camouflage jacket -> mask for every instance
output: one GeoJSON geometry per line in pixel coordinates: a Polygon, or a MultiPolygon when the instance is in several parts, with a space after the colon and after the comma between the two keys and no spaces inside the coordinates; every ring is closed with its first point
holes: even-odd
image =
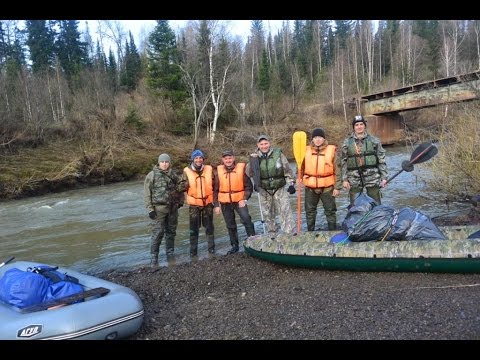
{"type": "MultiPolygon", "coordinates": [[[[279,161],[274,166],[281,168],[287,187],[291,184],[295,184],[295,177],[292,169],[288,160],[284,154],[281,151],[280,154],[279,161]]],[[[250,157],[257,158],[264,161],[270,157],[271,159],[274,148],[270,148],[267,154],[262,154],[262,152],[258,149],[250,155],[250,157]]],[[[246,173],[250,178],[254,178],[253,170],[251,165],[249,162],[246,167],[246,173]]],[[[261,179],[260,181],[259,186],[263,188],[261,179]]],[[[260,172],[262,171],[260,167],[260,172]]],[[[260,175],[260,180],[261,178],[261,173],[260,175]]]]}
{"type": "Polygon", "coordinates": [[[358,138],[354,132],[344,140],[341,152],[341,167],[342,181],[347,181],[354,187],[364,187],[379,186],[381,180],[387,180],[388,176],[387,167],[385,160],[385,151],[379,139],[365,132],[363,139],[358,138]],[[360,166],[358,169],[350,170],[347,165],[348,159],[359,155],[365,157],[366,153],[371,153],[376,159],[376,165],[360,166]],[[358,153],[354,153],[352,150],[352,143],[358,148],[358,153]]]}
{"type": "Polygon", "coordinates": [[[146,177],[144,183],[144,204],[148,211],[149,212],[153,211],[155,206],[170,206],[174,205],[183,206],[185,186],[181,177],[175,173],[170,169],[163,171],[156,164],[153,169],[146,177]]]}

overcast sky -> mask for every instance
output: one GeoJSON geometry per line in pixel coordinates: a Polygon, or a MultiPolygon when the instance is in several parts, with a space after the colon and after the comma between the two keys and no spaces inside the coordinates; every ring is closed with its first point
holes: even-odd
{"type": "MultiPolygon", "coordinates": [[[[140,46],[140,39],[143,38],[153,30],[156,25],[156,20],[121,20],[122,23],[127,31],[130,30],[135,38],[136,45],[140,46]]],[[[243,38],[245,43],[250,32],[251,20],[221,20],[223,21],[227,21],[232,35],[237,35],[243,38]]],[[[264,25],[268,33],[269,26],[273,34],[275,34],[282,24],[282,20],[264,20],[264,25]]],[[[169,23],[172,29],[177,33],[180,29],[184,27],[189,20],[169,20],[169,23]]],[[[80,28],[82,31],[86,21],[88,21],[89,26],[92,37],[96,35],[97,20],[80,20],[81,25],[80,28]]]]}

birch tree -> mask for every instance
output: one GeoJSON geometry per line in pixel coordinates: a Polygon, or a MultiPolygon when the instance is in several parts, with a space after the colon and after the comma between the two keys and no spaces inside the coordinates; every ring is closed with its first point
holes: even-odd
{"type": "MultiPolygon", "coordinates": [[[[119,20],[98,20],[97,29],[98,35],[99,33],[100,43],[103,49],[105,39],[109,41],[114,44],[117,50],[117,59],[120,70],[123,69],[123,60],[124,58],[123,45],[126,39],[127,33],[122,24],[119,20]]],[[[120,71],[118,71],[117,76],[117,83],[121,82],[120,81],[120,71]]]]}
{"type": "Polygon", "coordinates": [[[480,70],[480,21],[476,20],[474,20],[474,24],[473,26],[475,34],[476,45],[477,61],[477,68],[479,68],[480,70]]]}
{"type": "Polygon", "coordinates": [[[206,42],[202,45],[208,50],[208,67],[211,102],[214,108],[213,119],[208,125],[207,135],[209,144],[213,144],[215,140],[215,136],[217,129],[219,117],[226,104],[226,86],[230,79],[230,75],[229,71],[234,58],[229,54],[228,43],[225,38],[226,31],[222,22],[213,20],[205,22],[208,28],[207,37],[201,38],[206,42]]]}
{"type": "Polygon", "coordinates": [[[226,86],[228,80],[229,70],[233,59],[231,58],[227,59],[227,64],[225,64],[219,73],[219,78],[215,77],[214,65],[213,56],[213,41],[210,47],[209,59],[210,69],[210,91],[212,103],[214,107],[214,114],[212,123],[212,127],[209,135],[209,143],[213,144],[215,139],[215,135],[217,130],[218,119],[222,110],[224,109],[226,102],[225,100],[226,86]]]}
{"type": "Polygon", "coordinates": [[[365,43],[365,48],[367,60],[366,66],[368,89],[371,89],[373,85],[374,65],[374,42],[373,29],[371,21],[363,21],[361,27],[363,36],[365,43]]]}
{"type": "Polygon", "coordinates": [[[448,20],[442,21],[440,23],[442,34],[442,58],[445,69],[445,74],[448,78],[451,73],[456,74],[459,72],[457,67],[459,55],[458,55],[460,47],[463,42],[465,38],[465,33],[461,27],[461,21],[457,20],[448,20]]]}
{"type": "Polygon", "coordinates": [[[204,117],[204,113],[208,104],[210,100],[210,96],[209,92],[203,91],[201,86],[198,81],[200,72],[200,69],[194,72],[192,70],[182,66],[183,65],[178,65],[183,73],[182,80],[184,83],[190,96],[192,103],[193,114],[194,144],[193,148],[196,148],[198,143],[200,128],[200,126],[204,117]]]}
{"type": "Polygon", "coordinates": [[[182,75],[181,79],[185,86],[191,100],[193,115],[193,127],[194,131],[193,148],[196,148],[199,140],[201,126],[204,121],[208,105],[210,101],[210,93],[208,84],[205,80],[205,71],[203,62],[203,58],[198,55],[200,51],[196,37],[199,37],[199,24],[195,22],[191,22],[184,30],[181,35],[181,39],[178,49],[181,61],[177,65],[181,71],[182,75]]]}

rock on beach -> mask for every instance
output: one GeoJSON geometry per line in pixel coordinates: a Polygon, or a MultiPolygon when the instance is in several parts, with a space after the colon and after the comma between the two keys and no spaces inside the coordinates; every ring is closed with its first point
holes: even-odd
{"type": "Polygon", "coordinates": [[[282,266],[254,258],[242,252],[233,255],[217,256],[193,262],[158,268],[142,267],[126,272],[116,271],[100,274],[103,278],[129,287],[139,295],[145,307],[145,318],[140,330],[129,340],[401,340],[467,340],[480,339],[480,274],[385,273],[329,271],[282,266]]]}

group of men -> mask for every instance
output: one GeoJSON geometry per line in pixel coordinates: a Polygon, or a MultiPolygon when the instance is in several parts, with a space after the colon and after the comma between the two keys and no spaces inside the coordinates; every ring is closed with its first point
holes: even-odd
{"type": "Polygon", "coordinates": [[[174,249],[174,242],[178,220],[178,208],[182,206],[185,199],[189,206],[190,254],[192,258],[197,256],[198,249],[199,229],[204,226],[208,245],[208,253],[215,254],[215,248],[213,215],[222,213],[227,227],[232,248],[227,252],[231,254],[239,251],[239,241],[235,213],[238,214],[248,236],[255,235],[255,229],[248,210],[247,202],[253,191],[253,184],[246,172],[246,164],[242,162],[236,162],[234,152],[228,149],[222,153],[222,164],[214,168],[210,165],[204,164],[205,156],[203,152],[197,149],[192,152],[190,165],[184,168],[182,176],[175,175],[171,169],[170,158],[168,154],[161,154],[152,171],[146,176],[144,184],[144,202],[152,222],[151,250],[151,266],[158,266],[159,250],[163,237],[165,237],[167,258],[173,255],[174,249]]]}
{"type": "Polygon", "coordinates": [[[304,205],[308,231],[315,231],[318,203],[322,203],[329,230],[337,230],[336,199],[342,189],[348,190],[351,205],[363,190],[380,205],[381,201],[381,188],[387,185],[387,169],[385,161],[385,152],[378,138],[367,133],[365,118],[356,115],[352,122],[353,132],[342,142],[341,159],[337,160],[337,147],[328,143],[325,132],[321,127],[312,131],[310,143],[306,147],[305,156],[301,165],[299,180],[296,180],[287,158],[279,148],[272,148],[270,138],[266,135],[260,135],[257,139],[257,150],[251,154],[249,163],[237,162],[232,149],[222,152],[222,164],[216,167],[204,164],[205,156],[201,150],[193,150],[190,165],[184,168],[182,176],[176,175],[171,168],[171,160],[169,154],[161,154],[156,165],[144,180],[144,202],[152,221],[151,252],[151,266],[157,266],[160,244],[165,236],[167,258],[173,255],[178,216],[178,208],[182,206],[185,198],[189,208],[190,244],[190,257],[197,257],[200,226],[205,227],[209,253],[215,253],[213,214],[222,214],[228,230],[231,246],[228,254],[239,252],[239,243],[235,212],[238,214],[248,236],[255,235],[255,229],[250,216],[247,203],[254,190],[258,193],[260,209],[265,231],[273,236],[280,231],[295,236],[295,226],[289,196],[296,193],[295,185],[300,181],[305,187],[304,205]],[[276,221],[277,215],[279,219],[278,226],[276,221]]]}

